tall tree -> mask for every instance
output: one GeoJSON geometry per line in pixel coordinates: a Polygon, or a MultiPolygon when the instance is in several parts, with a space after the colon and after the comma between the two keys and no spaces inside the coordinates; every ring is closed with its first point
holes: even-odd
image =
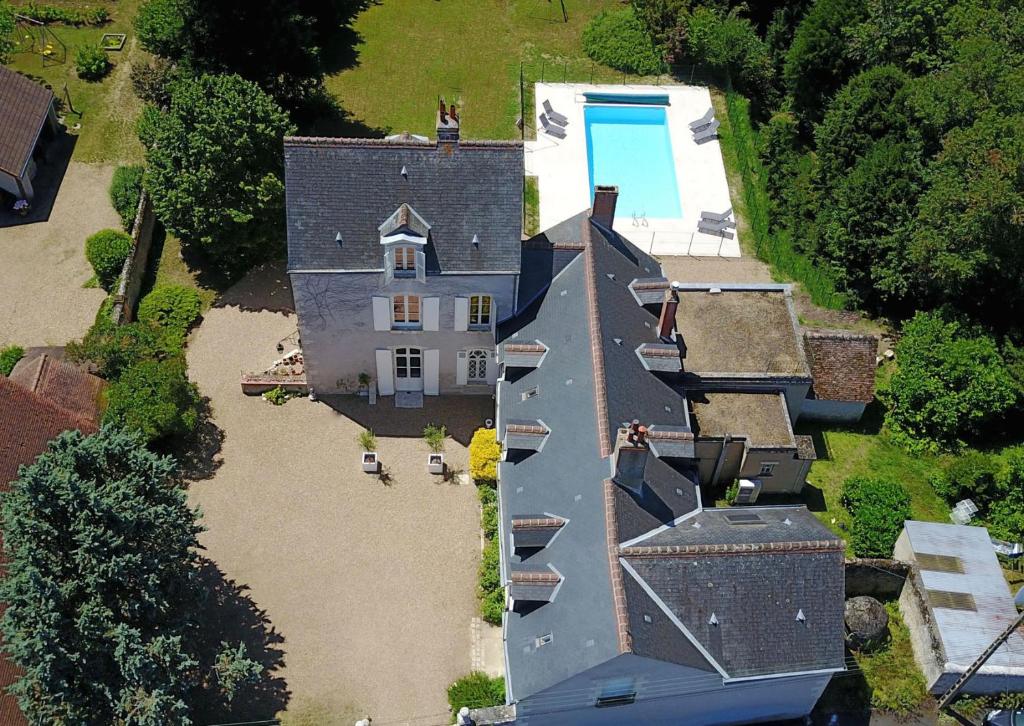
{"type": "Polygon", "coordinates": [[[851,41],[851,54],[856,57],[867,67],[886,64],[893,64],[905,68],[916,75],[933,71],[943,63],[946,46],[943,36],[946,19],[946,10],[953,4],[945,0],[867,0],[867,16],[864,21],[850,29],[851,41]]]}
{"type": "Polygon", "coordinates": [[[287,114],[255,84],[237,76],[209,75],[183,80],[174,85],[170,106],[165,113],[149,107],[140,124],[140,137],[146,147],[147,168],[144,183],[150,193],[157,216],[169,230],[190,244],[200,245],[224,270],[239,271],[282,250],[283,241],[283,169],[282,138],[293,130],[287,114]]]}
{"type": "Polygon", "coordinates": [[[14,41],[15,23],[14,12],[9,4],[0,0],[0,64],[7,63],[10,55],[14,48],[14,41]]]}
{"type": "Polygon", "coordinates": [[[185,648],[197,599],[197,513],[187,506],[184,493],[173,482],[174,463],[170,458],[155,456],[129,434],[107,428],[88,438],[77,432],[64,432],[36,462],[23,470],[2,504],[4,547],[9,560],[8,575],[2,585],[2,600],[8,604],[2,623],[6,648],[27,674],[12,688],[28,718],[34,723],[137,724],[188,723],[186,699],[196,662],[185,648]]]}

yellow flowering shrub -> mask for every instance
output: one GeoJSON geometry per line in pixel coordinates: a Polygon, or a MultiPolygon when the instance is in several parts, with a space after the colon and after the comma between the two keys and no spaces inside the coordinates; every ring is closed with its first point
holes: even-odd
{"type": "Polygon", "coordinates": [[[475,431],[469,447],[469,457],[470,475],[474,481],[494,481],[497,477],[497,464],[501,454],[501,447],[496,438],[496,431],[492,428],[480,428],[475,431]]]}

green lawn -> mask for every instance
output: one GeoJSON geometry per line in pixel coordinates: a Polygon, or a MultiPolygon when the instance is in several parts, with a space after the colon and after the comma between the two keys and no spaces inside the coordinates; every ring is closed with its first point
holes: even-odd
{"type": "MultiPolygon", "coordinates": [[[[559,0],[400,0],[371,6],[355,20],[354,29],[358,36],[354,64],[327,78],[327,87],[354,119],[366,126],[366,131],[409,132],[434,136],[434,113],[439,95],[461,107],[463,134],[470,138],[512,139],[521,136],[514,122],[519,115],[519,62],[525,62],[530,79],[539,78],[543,65],[545,77],[550,81],[571,80],[589,80],[593,64],[583,55],[579,38],[588,20],[601,10],[619,5],[615,0],[564,0],[570,22],[563,23],[559,0]]],[[[595,66],[595,80],[609,80],[618,74],[595,66]]]]}
{"type": "MultiPolygon", "coordinates": [[[[59,99],[63,101],[65,84],[73,107],[81,116],[65,109],[65,119],[70,131],[79,135],[73,159],[86,162],[129,163],[142,160],[142,148],[135,134],[135,122],[142,106],[132,91],[129,74],[130,63],[144,56],[135,38],[132,23],[139,0],[119,0],[115,2],[100,3],[110,11],[111,21],[104,26],[79,28],[56,24],[47,27],[67,46],[65,63],[44,62],[43,55],[23,51],[13,55],[9,66],[50,86],[59,99]],[[102,35],[107,32],[128,34],[127,41],[122,51],[107,53],[115,66],[101,82],[88,82],[78,78],[75,69],[75,53],[82,45],[99,42],[102,35]],[[71,129],[76,124],[81,124],[80,130],[71,129]]],[[[75,6],[77,3],[59,2],[54,4],[75,6]]]]}

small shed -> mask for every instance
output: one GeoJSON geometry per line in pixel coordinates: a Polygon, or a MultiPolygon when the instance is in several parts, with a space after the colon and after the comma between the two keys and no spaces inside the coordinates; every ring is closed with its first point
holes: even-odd
{"type": "Polygon", "coordinates": [[[55,97],[51,90],[8,68],[0,65],[0,190],[7,192],[17,198],[32,201],[35,195],[32,182],[37,172],[36,160],[41,154],[43,141],[54,135],[59,128],[55,108],[55,97]]]}
{"type": "Polygon", "coordinates": [[[875,377],[878,336],[841,331],[817,330],[804,330],[804,346],[813,381],[811,388],[801,410],[801,417],[821,421],[851,423],[859,421],[867,405],[875,397],[875,377]]]}
{"type": "MultiPolygon", "coordinates": [[[[895,546],[894,557],[912,565],[911,583],[903,589],[899,603],[901,612],[910,632],[915,659],[924,673],[929,691],[936,695],[944,692],[1017,617],[1018,613],[987,530],[983,527],[908,521],[895,546]]],[[[986,694],[1024,691],[1024,636],[1018,629],[987,661],[963,689],[964,694],[986,694]]]]}

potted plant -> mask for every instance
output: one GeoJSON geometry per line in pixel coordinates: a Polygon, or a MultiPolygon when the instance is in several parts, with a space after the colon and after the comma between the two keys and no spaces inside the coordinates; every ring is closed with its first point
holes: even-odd
{"type": "Polygon", "coordinates": [[[430,424],[424,428],[423,437],[431,452],[428,456],[428,463],[427,461],[428,472],[432,474],[444,474],[445,468],[444,455],[443,451],[444,447],[444,443],[447,433],[445,427],[430,424]]]}
{"type": "Polygon", "coordinates": [[[375,434],[370,429],[365,429],[359,433],[357,438],[362,450],[362,468],[365,473],[377,473],[381,467],[376,449],[377,444],[375,434]]]}
{"type": "Polygon", "coordinates": [[[365,372],[358,373],[358,395],[363,396],[368,396],[369,388],[371,382],[371,378],[369,374],[365,372]]]}

